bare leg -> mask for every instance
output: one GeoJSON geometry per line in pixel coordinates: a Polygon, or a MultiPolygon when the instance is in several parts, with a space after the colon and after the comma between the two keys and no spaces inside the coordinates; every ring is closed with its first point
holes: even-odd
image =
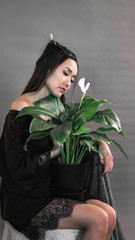
{"type": "Polygon", "coordinates": [[[31,229],[37,229],[35,237],[39,235],[38,228],[53,229],[59,228],[60,229],[68,228],[77,229],[84,229],[83,233],[80,240],[109,240],[115,225],[116,216],[115,212],[112,207],[98,200],[89,200],[85,203],[81,203],[74,200],[68,199],[59,198],[53,200],[46,206],[36,215],[32,218],[31,222],[27,228],[23,230],[23,233],[30,239],[34,240],[32,235],[31,229]]]}
{"type": "Polygon", "coordinates": [[[75,205],[71,216],[69,217],[61,218],[59,221],[59,223],[58,228],[61,229],[67,228],[78,229],[84,229],[84,231],[81,237],[81,240],[90,240],[88,239],[95,240],[106,240],[106,236],[108,228],[108,215],[104,209],[99,206],[92,204],[88,203],[90,204],[77,204],[75,205]]]}
{"type": "Polygon", "coordinates": [[[110,240],[111,236],[115,226],[116,222],[116,213],[114,209],[109,205],[105,203],[98,200],[87,200],[86,202],[90,204],[91,204],[101,207],[103,209],[104,209],[108,216],[109,221],[108,222],[108,228],[105,240],[110,240]]]}

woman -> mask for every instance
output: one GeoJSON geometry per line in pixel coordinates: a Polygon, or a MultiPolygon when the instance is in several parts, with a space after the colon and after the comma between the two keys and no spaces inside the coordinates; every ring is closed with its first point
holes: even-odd
{"type": "MultiPolygon", "coordinates": [[[[38,60],[33,74],[22,95],[15,100],[11,105],[10,110],[6,118],[5,124],[1,140],[1,173],[2,177],[1,192],[1,199],[2,217],[13,225],[17,230],[21,231],[30,239],[39,239],[38,233],[38,228],[53,229],[57,228],[60,229],[69,228],[84,229],[81,240],[110,240],[116,221],[116,214],[114,210],[110,205],[95,199],[90,199],[83,203],[76,200],[66,199],[59,198],[55,199],[51,197],[49,189],[50,179],[50,173],[49,169],[50,159],[59,154],[59,149],[53,150],[53,140],[49,137],[42,139],[29,142],[27,153],[23,147],[29,133],[29,127],[32,117],[27,115],[16,119],[19,110],[28,106],[33,106],[35,102],[51,94],[59,98],[64,102],[64,93],[70,89],[72,83],[76,81],[78,70],[78,65],[76,57],[72,52],[55,41],[51,40],[46,47],[42,55],[38,60]]],[[[108,146],[104,141],[99,141],[99,151],[104,155],[104,160],[100,156],[101,163],[106,162],[104,173],[111,171],[113,166],[113,158],[108,146]]]]}

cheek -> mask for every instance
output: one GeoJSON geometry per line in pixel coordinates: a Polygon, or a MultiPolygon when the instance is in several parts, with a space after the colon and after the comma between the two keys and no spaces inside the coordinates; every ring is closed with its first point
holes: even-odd
{"type": "Polygon", "coordinates": [[[55,78],[53,77],[49,77],[51,78],[47,79],[46,84],[49,88],[52,88],[55,84],[55,78]]]}
{"type": "Polygon", "coordinates": [[[49,88],[54,90],[56,88],[64,81],[64,77],[62,73],[58,72],[55,72],[51,77],[47,79],[46,84],[49,88]]]}
{"type": "Polygon", "coordinates": [[[58,84],[64,79],[63,73],[61,72],[56,72],[56,73],[54,77],[54,81],[58,84]]]}

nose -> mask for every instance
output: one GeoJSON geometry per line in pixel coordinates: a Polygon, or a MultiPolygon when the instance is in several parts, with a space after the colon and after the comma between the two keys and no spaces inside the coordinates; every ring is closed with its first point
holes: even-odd
{"type": "Polygon", "coordinates": [[[71,86],[71,81],[70,77],[67,77],[65,83],[65,85],[67,88],[71,86]]]}

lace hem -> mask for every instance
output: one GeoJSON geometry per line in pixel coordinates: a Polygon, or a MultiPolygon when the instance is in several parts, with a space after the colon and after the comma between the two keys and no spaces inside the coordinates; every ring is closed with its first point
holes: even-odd
{"type": "Polygon", "coordinates": [[[75,204],[80,204],[84,203],[76,200],[67,199],[59,198],[57,199],[55,199],[52,201],[39,212],[31,221],[31,222],[28,227],[23,230],[22,233],[31,240],[38,240],[43,239],[44,236],[45,238],[45,230],[49,230],[58,228],[58,225],[60,218],[63,218],[71,216],[74,208],[75,204]]]}

